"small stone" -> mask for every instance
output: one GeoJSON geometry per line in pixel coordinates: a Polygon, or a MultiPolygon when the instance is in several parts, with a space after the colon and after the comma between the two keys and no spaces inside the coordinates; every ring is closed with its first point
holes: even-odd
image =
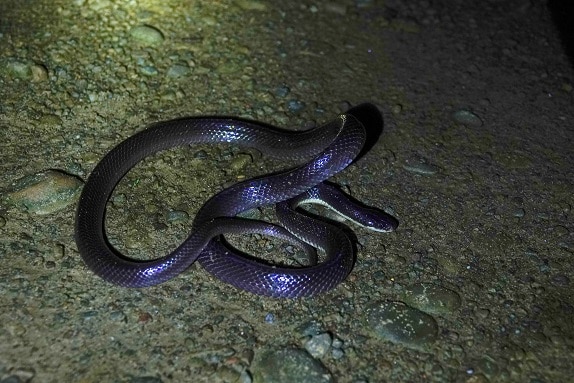
{"type": "Polygon", "coordinates": [[[251,155],[244,153],[239,153],[233,158],[229,164],[229,168],[235,171],[241,170],[243,169],[248,165],[253,162],[253,158],[251,155]]]}
{"type": "Polygon", "coordinates": [[[109,313],[109,317],[112,321],[125,322],[127,321],[127,317],[124,312],[116,310],[109,313]]]}
{"type": "Polygon", "coordinates": [[[423,349],[436,340],[438,333],[438,326],[433,317],[407,305],[401,302],[383,302],[372,303],[367,309],[367,324],[377,336],[394,343],[399,343],[415,349],[423,349]]]}
{"type": "Polygon", "coordinates": [[[348,11],[347,6],[343,4],[331,3],[326,3],[325,2],[324,7],[327,12],[333,13],[341,16],[345,16],[346,15],[348,11]]]}
{"type": "Polygon", "coordinates": [[[287,106],[290,112],[297,113],[302,111],[305,107],[306,106],[304,102],[294,99],[288,101],[287,106]]]}
{"type": "Polygon", "coordinates": [[[488,378],[485,375],[481,374],[475,374],[471,376],[468,379],[463,382],[465,383],[488,383],[490,382],[488,378]]]}
{"type": "Polygon", "coordinates": [[[355,3],[355,5],[359,8],[366,8],[372,6],[374,2],[374,0],[356,0],[355,3]]]}
{"type": "Polygon", "coordinates": [[[570,230],[566,227],[562,225],[557,225],[551,228],[551,230],[552,234],[557,238],[564,237],[568,236],[570,234],[570,230]]]}
{"type": "Polygon", "coordinates": [[[424,175],[432,175],[438,172],[439,168],[437,166],[423,162],[417,162],[412,164],[408,163],[403,165],[403,168],[409,172],[424,175]]]}
{"type": "Polygon", "coordinates": [[[153,66],[150,65],[140,66],[140,73],[144,74],[143,75],[151,77],[154,76],[158,75],[159,72],[158,69],[153,66]]]}
{"type": "Polygon", "coordinates": [[[329,383],[333,382],[330,372],[317,360],[304,350],[293,348],[286,348],[277,350],[267,350],[257,354],[252,366],[253,378],[253,383],[289,383],[293,382],[302,383],[329,383]]]}
{"type": "Polygon", "coordinates": [[[50,214],[63,209],[74,202],[81,191],[82,181],[76,177],[60,171],[54,170],[47,170],[32,175],[26,176],[14,182],[11,189],[6,195],[6,201],[10,204],[16,206],[23,206],[30,212],[41,215],[50,214]]]}
{"type": "MultiPolygon", "coordinates": [[[[33,368],[27,367],[17,367],[12,369],[10,375],[6,377],[1,380],[2,383],[6,382],[7,383],[19,383],[28,382],[32,381],[36,374],[33,368]]],[[[0,371],[3,371],[3,366],[0,366],[0,371]]]]}
{"type": "Polygon", "coordinates": [[[342,348],[344,344],[343,340],[337,337],[334,337],[331,345],[332,345],[333,348],[342,348]]]}
{"type": "Polygon", "coordinates": [[[312,356],[316,358],[321,358],[325,356],[328,352],[331,346],[332,340],[332,336],[328,333],[323,333],[310,337],[312,338],[305,343],[305,348],[309,353],[312,356]]]}
{"type": "Polygon", "coordinates": [[[565,287],[569,285],[570,281],[570,279],[567,275],[563,274],[557,274],[552,276],[550,280],[553,285],[561,287],[565,287]]]}
{"type": "Polygon", "coordinates": [[[171,210],[167,212],[167,216],[166,218],[168,222],[184,222],[188,220],[190,215],[186,212],[181,210],[171,210]]]}
{"type": "Polygon", "coordinates": [[[403,110],[403,105],[401,104],[394,104],[391,109],[391,112],[395,115],[399,115],[403,110]]]}
{"type": "Polygon", "coordinates": [[[244,10],[251,11],[264,11],[268,8],[265,2],[252,0],[236,0],[235,3],[238,7],[244,10]]]}
{"type": "Polygon", "coordinates": [[[244,69],[242,65],[238,62],[233,60],[228,60],[230,61],[224,61],[219,65],[217,66],[216,71],[218,73],[224,75],[238,73],[244,69]]]}
{"type": "Polygon", "coordinates": [[[344,350],[337,348],[333,348],[331,354],[333,358],[333,359],[337,360],[342,358],[346,355],[345,354],[344,350]]]}
{"type": "Polygon", "coordinates": [[[203,160],[208,158],[209,157],[208,153],[204,150],[203,149],[201,150],[197,150],[199,151],[195,152],[193,157],[196,159],[203,160]]]}
{"type": "Polygon", "coordinates": [[[4,67],[0,71],[1,72],[5,72],[12,77],[20,79],[27,80],[32,78],[32,71],[31,66],[29,63],[17,60],[11,59],[4,64],[4,67]]]}
{"type": "Polygon", "coordinates": [[[131,37],[136,41],[141,44],[147,46],[152,46],[159,45],[164,42],[164,37],[161,31],[156,28],[152,26],[146,25],[142,25],[133,28],[130,32],[131,37]]]}
{"type": "Polygon", "coordinates": [[[478,116],[471,112],[466,110],[460,110],[455,112],[454,112],[452,116],[455,121],[460,123],[464,125],[475,127],[479,127],[483,125],[482,121],[478,116]]]}
{"type": "Polygon", "coordinates": [[[151,376],[143,376],[139,377],[132,377],[129,382],[132,383],[162,383],[162,380],[159,378],[151,376]]]}
{"type": "Polygon", "coordinates": [[[112,196],[111,201],[112,204],[117,207],[121,207],[124,206],[127,200],[127,198],[125,194],[123,193],[117,193],[112,196]]]}
{"type": "Polygon", "coordinates": [[[429,284],[417,283],[406,288],[403,293],[402,297],[405,303],[427,313],[434,314],[448,314],[452,313],[460,307],[461,303],[461,299],[459,294],[453,291],[440,286],[429,284]]]}
{"type": "Polygon", "coordinates": [[[296,329],[298,333],[299,333],[304,336],[313,336],[317,335],[321,333],[321,325],[317,321],[311,320],[313,321],[306,322],[301,325],[296,329]]]}
{"type": "Polygon", "coordinates": [[[63,259],[65,255],[65,247],[63,244],[59,243],[56,243],[51,246],[51,250],[52,256],[56,259],[63,259]]]}
{"type": "Polygon", "coordinates": [[[42,125],[48,127],[46,128],[51,128],[59,126],[62,124],[62,120],[59,116],[52,114],[45,114],[41,116],[40,116],[38,120],[38,122],[42,125]]]}
{"type": "Polygon", "coordinates": [[[22,381],[18,376],[14,375],[10,375],[8,376],[3,378],[0,382],[1,383],[22,383],[22,381]]]}
{"type": "Polygon", "coordinates": [[[31,79],[33,82],[37,82],[46,81],[48,78],[48,70],[43,65],[37,64],[35,64],[30,67],[31,75],[31,79]]]}
{"type": "Polygon", "coordinates": [[[267,313],[265,316],[265,322],[269,324],[274,324],[276,319],[274,314],[272,313],[267,313]]]}

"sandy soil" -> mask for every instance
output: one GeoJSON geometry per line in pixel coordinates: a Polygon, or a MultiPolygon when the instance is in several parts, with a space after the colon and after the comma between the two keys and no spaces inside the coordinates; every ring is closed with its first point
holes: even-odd
{"type": "MultiPolygon", "coordinates": [[[[559,35],[570,8],[560,2],[516,0],[503,1],[389,0],[270,2],[250,0],[195,1],[93,0],[23,2],[7,0],[0,3],[0,190],[3,196],[0,206],[0,382],[286,382],[298,379],[308,382],[565,382],[574,381],[573,220],[573,79],[569,32],[559,35]],[[255,296],[224,284],[194,265],[187,273],[160,286],[138,290],[120,288],[100,280],[85,267],[74,244],[75,194],[66,195],[54,213],[36,215],[8,198],[21,178],[51,169],[85,180],[99,159],[118,142],[153,122],[191,115],[235,115],[297,130],[327,122],[346,109],[365,100],[379,106],[385,119],[383,136],[363,158],[333,179],[364,203],[392,212],[401,223],[398,231],[383,235],[352,226],[358,240],[356,265],[348,280],[331,292],[311,299],[277,300],[255,296]],[[435,326],[431,339],[405,333],[400,340],[380,331],[385,318],[373,308],[392,304],[435,326]],[[287,355],[292,350],[307,350],[284,362],[290,370],[278,377],[268,355],[287,355]],[[313,354],[311,345],[326,341],[324,354],[313,354]],[[303,379],[295,373],[310,370],[303,379]]],[[[107,229],[111,243],[130,257],[152,257],[166,254],[185,238],[195,213],[210,195],[238,180],[277,169],[282,165],[236,147],[210,146],[169,150],[144,161],[121,182],[108,209],[107,229]]],[[[239,245],[285,255],[283,244],[263,238],[239,238],[239,245]]]]}

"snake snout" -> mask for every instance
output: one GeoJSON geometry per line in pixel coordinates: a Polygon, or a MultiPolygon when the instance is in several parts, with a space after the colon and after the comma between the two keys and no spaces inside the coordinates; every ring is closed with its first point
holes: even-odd
{"type": "Polygon", "coordinates": [[[398,220],[392,216],[382,211],[374,209],[370,209],[369,215],[367,219],[368,224],[364,225],[369,229],[378,232],[392,232],[396,230],[399,224],[398,220]]]}

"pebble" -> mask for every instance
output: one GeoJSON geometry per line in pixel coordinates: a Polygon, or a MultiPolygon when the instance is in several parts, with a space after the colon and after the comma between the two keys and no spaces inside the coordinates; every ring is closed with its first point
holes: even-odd
{"type": "Polygon", "coordinates": [[[355,5],[359,8],[364,8],[369,7],[374,4],[374,0],[356,0],[355,3],[355,5]]]}
{"type": "Polygon", "coordinates": [[[310,320],[312,321],[306,322],[304,323],[297,328],[297,332],[304,336],[313,336],[317,335],[321,333],[321,324],[314,320],[310,320]]]}
{"type": "Polygon", "coordinates": [[[299,100],[293,99],[292,99],[288,101],[287,106],[289,111],[293,113],[297,113],[302,111],[305,107],[306,106],[305,103],[299,100]]]}
{"type": "Polygon", "coordinates": [[[345,355],[345,353],[343,349],[337,348],[333,348],[331,354],[334,360],[342,359],[345,355]]]}
{"type": "Polygon", "coordinates": [[[282,85],[276,88],[275,91],[275,95],[282,98],[287,96],[290,92],[290,88],[287,85],[283,84],[282,85]]]}
{"type": "Polygon", "coordinates": [[[253,158],[251,155],[244,153],[239,153],[231,160],[229,164],[229,168],[235,171],[238,171],[243,169],[253,162],[253,158]]]}
{"type": "Polygon", "coordinates": [[[276,320],[275,315],[272,313],[267,313],[265,316],[265,322],[269,324],[274,324],[276,320]]]}
{"type": "Polygon", "coordinates": [[[186,212],[181,210],[171,210],[167,212],[167,214],[166,218],[168,222],[184,222],[188,220],[190,215],[186,212]]]}
{"type": "Polygon", "coordinates": [[[32,78],[32,72],[29,64],[25,62],[20,61],[11,59],[3,63],[2,67],[0,71],[8,75],[13,78],[24,79],[24,80],[32,78]]]}
{"type": "Polygon", "coordinates": [[[122,311],[120,311],[116,310],[109,313],[109,318],[113,321],[123,322],[127,322],[127,318],[126,314],[122,311]]]}
{"type": "Polygon", "coordinates": [[[54,170],[47,170],[35,174],[26,176],[14,182],[11,189],[6,195],[6,201],[12,205],[25,207],[28,211],[39,215],[50,214],[63,209],[75,202],[76,198],[80,193],[83,182],[76,177],[60,171],[54,170]]]}
{"type": "Polygon", "coordinates": [[[438,326],[433,317],[419,310],[412,308],[401,302],[383,301],[378,301],[368,306],[366,311],[367,315],[367,324],[377,336],[394,343],[398,343],[416,349],[423,349],[428,345],[436,340],[438,333],[438,326]]]}
{"type": "Polygon", "coordinates": [[[570,284],[570,280],[568,276],[564,274],[557,274],[552,276],[550,280],[553,285],[560,287],[565,287],[569,285],[570,284]]]}
{"type": "Polygon", "coordinates": [[[457,122],[461,123],[461,124],[473,127],[479,127],[483,125],[483,122],[478,116],[471,112],[466,110],[458,110],[452,114],[453,119],[457,122]]]}
{"type": "Polygon", "coordinates": [[[250,0],[236,0],[235,3],[237,6],[244,10],[251,11],[263,11],[267,10],[267,6],[265,2],[250,0]]]}
{"type": "Polygon", "coordinates": [[[224,365],[218,368],[210,377],[210,381],[221,382],[235,382],[239,383],[242,382],[242,372],[235,369],[229,366],[224,365]]]}
{"type": "Polygon", "coordinates": [[[485,375],[481,374],[476,374],[471,376],[463,382],[467,383],[489,383],[489,381],[487,377],[485,375]]]}
{"type": "MultiPolygon", "coordinates": [[[[34,370],[28,367],[24,368],[17,367],[10,370],[10,374],[2,379],[0,382],[3,383],[16,383],[31,382],[36,374],[34,370]]],[[[4,373],[4,366],[0,364],[0,373],[4,373]]]]}
{"type": "Polygon", "coordinates": [[[332,341],[332,335],[326,332],[311,337],[305,344],[305,348],[309,353],[312,356],[316,358],[321,358],[325,356],[329,351],[331,347],[332,341]]]}
{"type": "Polygon", "coordinates": [[[424,175],[432,175],[438,172],[439,168],[437,166],[423,162],[419,162],[412,164],[408,163],[403,165],[403,168],[409,172],[424,175]]]}
{"type": "Polygon", "coordinates": [[[181,64],[177,64],[170,67],[167,72],[167,76],[172,78],[176,78],[183,77],[189,74],[190,74],[191,70],[190,70],[189,66],[181,64]]]}
{"type": "Polygon", "coordinates": [[[345,353],[343,349],[344,343],[340,338],[334,337],[331,344],[332,349],[331,354],[334,360],[340,359],[344,357],[345,353]]]}
{"type": "Polygon", "coordinates": [[[149,376],[143,376],[139,377],[132,377],[129,382],[132,383],[162,383],[162,381],[160,378],[149,376]]]}
{"type": "Polygon", "coordinates": [[[325,11],[336,14],[341,16],[345,16],[346,15],[348,11],[347,6],[343,4],[331,3],[327,3],[325,4],[324,5],[325,11]]]}
{"type": "Polygon", "coordinates": [[[59,116],[52,114],[44,114],[38,118],[38,122],[39,124],[44,126],[47,128],[55,128],[62,125],[62,120],[59,116]]]}
{"type": "Polygon", "coordinates": [[[56,243],[51,246],[51,250],[52,256],[56,259],[63,259],[65,255],[65,247],[64,245],[59,243],[56,243]]]}
{"type": "Polygon", "coordinates": [[[565,237],[569,235],[570,233],[570,229],[569,231],[567,227],[560,225],[558,225],[551,228],[551,233],[552,231],[553,236],[558,238],[561,237],[565,237]]]}
{"type": "Polygon", "coordinates": [[[335,348],[339,349],[343,347],[344,343],[340,338],[336,337],[334,338],[333,339],[332,344],[331,344],[333,348],[335,348]]]}
{"type": "Polygon", "coordinates": [[[98,311],[93,310],[89,310],[81,313],[81,318],[88,321],[93,319],[97,317],[98,315],[98,311]]]}
{"type": "Polygon", "coordinates": [[[158,29],[152,26],[146,25],[141,25],[133,28],[130,32],[132,39],[145,46],[151,46],[160,45],[164,40],[164,36],[162,32],[158,29]]]}
{"type": "Polygon", "coordinates": [[[293,382],[304,383],[329,383],[334,381],[329,371],[317,360],[304,350],[293,348],[286,348],[277,350],[267,350],[257,354],[251,369],[253,373],[253,383],[289,383],[293,382]]]}
{"type": "Polygon", "coordinates": [[[47,68],[43,65],[38,64],[34,64],[30,67],[31,71],[31,79],[33,82],[37,82],[46,81],[48,78],[48,72],[47,68]]]}
{"type": "Polygon", "coordinates": [[[21,383],[22,381],[18,376],[14,375],[11,375],[4,378],[0,381],[0,383],[21,383]]]}
{"type": "Polygon", "coordinates": [[[461,304],[461,299],[459,294],[454,291],[447,289],[443,287],[431,284],[417,283],[406,288],[402,294],[402,298],[405,303],[420,310],[430,314],[450,314],[457,310],[461,304]]]}

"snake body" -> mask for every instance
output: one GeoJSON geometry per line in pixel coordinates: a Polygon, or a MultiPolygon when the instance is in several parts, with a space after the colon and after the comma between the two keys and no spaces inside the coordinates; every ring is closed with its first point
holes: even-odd
{"type": "MultiPolygon", "coordinates": [[[[293,298],[313,295],[330,290],[345,279],[353,265],[353,246],[347,235],[336,226],[304,215],[295,210],[298,205],[305,202],[318,202],[338,210],[350,210],[353,221],[368,225],[375,220],[379,231],[393,231],[398,222],[381,212],[351,206],[322,182],[345,168],[359,155],[367,139],[367,133],[358,113],[347,112],[328,124],[302,132],[289,132],[258,123],[231,118],[189,118],[159,123],[130,137],[115,147],[96,165],[83,188],[78,205],[76,220],[76,240],[79,251],[88,268],[107,281],[124,287],[146,287],[164,282],[181,273],[197,260],[208,271],[220,279],[245,290],[261,295],[293,298]],[[170,254],[154,260],[138,261],[124,257],[107,242],[104,227],[106,204],[116,185],[129,170],[142,159],[159,151],[178,146],[199,143],[228,143],[255,148],[267,155],[282,159],[312,159],[291,170],[241,182],[217,194],[205,203],[197,213],[190,236],[170,254]],[[278,267],[232,252],[218,239],[220,234],[259,233],[279,237],[295,243],[302,240],[325,252],[326,260],[319,264],[302,268],[278,267]],[[277,214],[289,231],[268,223],[235,218],[242,211],[270,204],[277,204],[277,214]]],[[[361,107],[372,113],[374,106],[367,104],[361,107]]]]}

